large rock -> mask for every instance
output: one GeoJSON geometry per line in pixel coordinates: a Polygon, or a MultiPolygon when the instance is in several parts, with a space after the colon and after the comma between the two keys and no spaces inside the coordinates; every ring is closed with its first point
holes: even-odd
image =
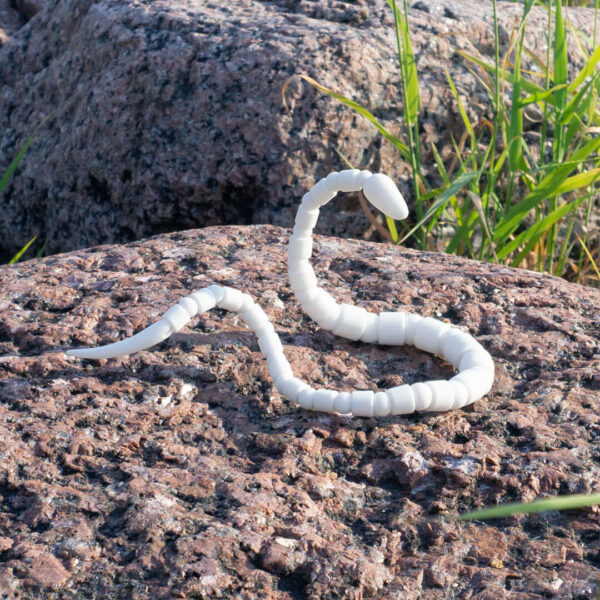
{"type": "Polygon", "coordinates": [[[339,299],[381,311],[401,308],[444,319],[470,330],[494,356],[498,378],[489,396],[463,411],[381,419],[354,419],[304,411],[281,398],[273,388],[255,339],[232,313],[212,311],[153,350],[113,361],[83,362],[63,354],[62,349],[117,340],[145,326],[192,289],[216,282],[246,290],[262,304],[280,333],[294,371],[314,384],[342,389],[375,388],[452,374],[449,365],[412,347],[384,348],[345,341],[321,330],[300,312],[285,275],[285,244],[289,232],[270,226],[213,228],[161,236],[126,246],[104,246],[0,269],[0,553],[0,588],[16,599],[93,598],[244,598],[248,599],[397,598],[521,600],[595,598],[599,590],[599,514],[593,508],[465,524],[439,518],[484,505],[532,499],[544,495],[597,492],[600,485],[598,434],[600,422],[600,292],[547,276],[452,257],[363,242],[316,237],[316,267],[324,286],[339,299]]]}
{"type": "MultiPolygon", "coordinates": [[[[0,252],[13,253],[36,232],[46,243],[47,253],[139,238],[155,233],[221,223],[291,223],[291,208],[316,179],[343,166],[334,149],[339,148],[357,166],[386,171],[410,190],[406,167],[396,151],[381,139],[372,127],[349,110],[297,82],[289,87],[290,118],[282,106],[281,89],[288,78],[303,71],[365,104],[397,135],[401,135],[401,109],[393,24],[386,0],[270,2],[251,0],[197,2],[190,0],[20,0],[10,15],[9,39],[0,49],[0,169],[5,167],[45,115],[54,114],[38,133],[16,178],[0,203],[0,252]]],[[[458,138],[464,130],[445,79],[448,68],[474,121],[488,112],[491,103],[456,51],[462,49],[491,60],[493,47],[491,3],[466,0],[420,0],[411,4],[410,17],[422,86],[425,152],[432,140],[449,147],[451,132],[458,138]]],[[[360,235],[369,225],[354,197],[349,199],[320,223],[321,231],[360,235]]],[[[506,50],[510,32],[522,9],[519,4],[500,2],[502,47],[506,50]]],[[[536,9],[532,16],[528,46],[543,55],[544,10],[536,9]]],[[[592,9],[572,9],[569,13],[574,24],[591,33],[592,9]]]]}

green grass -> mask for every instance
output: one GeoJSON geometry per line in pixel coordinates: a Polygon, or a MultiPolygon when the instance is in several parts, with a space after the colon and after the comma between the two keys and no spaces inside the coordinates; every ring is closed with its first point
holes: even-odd
{"type": "MultiPolygon", "coordinates": [[[[444,161],[438,148],[433,145],[426,150],[432,158],[426,170],[423,160],[426,155],[420,141],[420,122],[421,110],[418,76],[410,33],[407,1],[387,0],[394,18],[403,107],[403,135],[396,137],[366,107],[302,74],[303,79],[321,92],[344,104],[370,122],[397,151],[410,168],[415,216],[413,223],[387,223],[394,242],[409,241],[420,249],[431,248],[433,239],[447,252],[551,273],[584,283],[600,284],[593,256],[599,252],[590,242],[589,227],[595,204],[599,199],[600,163],[600,68],[600,47],[597,43],[597,30],[589,40],[571,27],[561,0],[551,0],[543,8],[548,14],[547,42],[548,51],[545,57],[538,56],[526,46],[525,35],[534,0],[523,1],[523,17],[511,36],[508,51],[501,57],[498,31],[497,4],[493,2],[495,42],[494,61],[487,62],[458,50],[467,67],[487,92],[493,119],[472,124],[449,73],[447,85],[454,98],[465,129],[462,137],[452,140],[455,152],[454,160],[444,161]],[[571,72],[567,51],[568,31],[577,43],[585,65],[577,72],[571,72]],[[524,113],[534,106],[543,117],[534,135],[523,136],[524,113]],[[538,72],[523,69],[526,60],[535,62],[538,72]]],[[[600,0],[594,0],[594,19],[598,16],[600,0]]]]}
{"type": "Polygon", "coordinates": [[[507,504],[485,508],[460,514],[455,518],[459,520],[480,520],[504,518],[518,514],[528,514],[540,512],[559,510],[571,510],[598,505],[600,505],[600,494],[593,494],[589,495],[578,495],[560,496],[549,498],[545,498],[526,503],[517,503],[507,504]]]}
{"type": "MultiPolygon", "coordinates": [[[[27,151],[31,145],[38,131],[46,121],[52,117],[53,113],[43,119],[26,141],[22,148],[18,152],[0,179],[0,198],[8,186],[19,165],[23,159],[27,151]]],[[[37,239],[37,233],[9,260],[8,264],[12,265],[18,262],[37,239]]],[[[43,253],[44,247],[35,255],[39,258],[43,253]]]]}

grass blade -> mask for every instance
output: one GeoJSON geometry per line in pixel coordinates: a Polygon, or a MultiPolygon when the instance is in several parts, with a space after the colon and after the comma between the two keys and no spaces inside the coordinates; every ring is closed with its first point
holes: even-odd
{"type": "Polygon", "coordinates": [[[474,140],[474,131],[471,123],[468,117],[464,107],[461,101],[457,90],[449,72],[446,69],[446,76],[454,98],[457,103],[460,114],[464,124],[468,132],[470,137],[474,140]]]}
{"type": "Polygon", "coordinates": [[[579,173],[564,180],[555,190],[555,194],[558,196],[593,184],[600,176],[600,168],[597,168],[579,173]]]}
{"type": "Polygon", "coordinates": [[[44,118],[27,139],[23,147],[21,148],[0,179],[0,192],[1,194],[8,185],[18,166],[34,139],[38,131],[45,123],[49,119],[54,115],[54,111],[51,114],[44,118]]]}
{"type": "Polygon", "coordinates": [[[600,281],[600,271],[591,253],[584,242],[577,233],[576,235],[588,258],[597,276],[599,281],[600,281]]]}
{"type": "Polygon", "coordinates": [[[403,86],[405,106],[405,117],[407,125],[416,125],[420,108],[420,96],[417,71],[415,59],[410,36],[410,30],[408,24],[407,16],[402,14],[398,8],[395,0],[387,0],[388,4],[394,13],[399,61],[403,80],[403,86]]]}
{"type": "MultiPolygon", "coordinates": [[[[562,13],[562,0],[556,0],[554,36],[554,42],[553,46],[554,50],[553,59],[554,85],[568,84],[568,66],[567,43],[565,28],[565,22],[562,13]]],[[[564,157],[564,127],[556,122],[555,133],[555,158],[560,162],[564,157]]],[[[562,114],[567,104],[567,89],[561,89],[556,92],[555,97],[556,107],[559,113],[562,114]]]]}
{"type": "Polygon", "coordinates": [[[596,66],[600,60],[600,44],[594,51],[583,67],[573,81],[568,87],[568,92],[575,92],[579,87],[584,80],[589,76],[593,74],[596,66]]]}
{"type": "Polygon", "coordinates": [[[517,257],[512,260],[511,266],[518,266],[525,257],[530,253],[537,242],[542,238],[544,234],[554,226],[559,220],[563,218],[579,205],[580,200],[569,203],[565,203],[555,209],[542,219],[539,220],[529,228],[520,234],[513,240],[505,246],[498,253],[500,260],[504,259],[525,243],[525,247],[521,249],[517,257]]]}
{"type": "Polygon", "coordinates": [[[429,208],[425,214],[419,222],[401,239],[399,243],[403,243],[407,239],[419,228],[441,207],[445,206],[453,195],[470,183],[473,179],[480,174],[477,172],[466,172],[458,176],[445,190],[429,208]]]}
{"type": "Polygon", "coordinates": [[[561,85],[553,87],[547,90],[536,92],[522,99],[520,103],[522,107],[533,103],[537,103],[542,101],[546,101],[556,94],[557,91],[569,87],[565,84],[561,84],[561,85]]]}
{"type": "Polygon", "coordinates": [[[591,495],[582,495],[560,496],[550,498],[546,498],[526,503],[514,503],[481,509],[460,514],[456,518],[459,520],[477,520],[503,518],[517,514],[528,514],[547,511],[562,510],[570,510],[592,506],[600,504],[600,494],[593,494],[591,495]]]}
{"type": "Polygon", "coordinates": [[[408,147],[399,140],[393,135],[375,118],[373,114],[356,102],[320,84],[315,80],[309,76],[304,74],[300,74],[300,78],[307,82],[321,92],[339,101],[353,110],[365,118],[387,139],[398,149],[405,160],[410,160],[410,153],[408,147]]]}
{"type": "Polygon", "coordinates": [[[522,159],[523,110],[521,102],[521,57],[524,40],[524,31],[523,29],[518,45],[515,50],[515,59],[511,100],[511,106],[508,130],[508,152],[509,164],[512,174],[521,169],[522,159]]]}
{"type": "MultiPolygon", "coordinates": [[[[457,54],[481,67],[483,69],[491,73],[495,73],[495,66],[481,59],[461,50],[457,50],[457,54]]],[[[526,79],[522,79],[521,82],[522,90],[530,94],[547,91],[542,87],[535,84],[526,79]]],[[[504,72],[502,77],[507,83],[514,84],[514,76],[509,72],[504,72]]]]}
{"type": "Polygon", "coordinates": [[[595,78],[588,81],[573,97],[568,103],[565,108],[559,116],[559,123],[566,126],[573,117],[587,113],[587,101],[592,97],[590,93],[594,86],[594,80],[599,78],[597,75],[595,78]]]}
{"type": "Polygon", "coordinates": [[[8,263],[10,265],[17,263],[33,243],[37,238],[37,235],[34,235],[21,250],[18,251],[8,263]]]}
{"type": "Polygon", "coordinates": [[[520,202],[510,209],[502,223],[497,226],[493,236],[496,244],[500,243],[517,228],[530,210],[543,200],[557,195],[556,190],[574,169],[576,164],[586,159],[596,150],[600,147],[600,137],[589,141],[582,147],[573,153],[568,163],[558,166],[544,177],[538,186],[520,202]]]}
{"type": "MultiPolygon", "coordinates": [[[[469,249],[469,253],[472,258],[475,258],[475,253],[472,244],[472,231],[477,219],[477,212],[473,208],[467,217],[456,231],[445,250],[446,253],[451,254],[455,254],[462,244],[469,249]]],[[[463,206],[466,212],[467,207],[463,206]]]]}
{"type": "MultiPolygon", "coordinates": [[[[483,208],[483,203],[481,199],[478,195],[468,189],[466,192],[470,199],[477,213],[483,229],[488,241],[493,255],[496,263],[499,264],[499,259],[495,249],[483,208]]],[[[483,249],[483,243],[482,246],[483,249]]]]}
{"type": "MultiPolygon", "coordinates": [[[[565,265],[567,258],[571,252],[573,245],[571,242],[571,237],[575,223],[575,219],[571,219],[567,227],[567,232],[563,236],[563,240],[557,263],[557,267],[553,272],[558,276],[562,277],[563,275],[565,265]]],[[[543,270],[543,264],[540,265],[539,270],[543,270]]],[[[540,261],[543,261],[543,256],[540,256],[540,261]]]]}

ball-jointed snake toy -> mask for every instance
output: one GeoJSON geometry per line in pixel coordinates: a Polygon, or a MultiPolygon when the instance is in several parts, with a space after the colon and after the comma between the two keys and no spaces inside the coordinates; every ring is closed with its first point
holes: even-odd
{"type": "Polygon", "coordinates": [[[312,187],[302,200],[288,248],[288,263],[291,288],[305,310],[321,327],[347,339],[384,345],[410,344],[427,352],[441,355],[460,372],[449,380],[437,380],[402,385],[380,392],[364,390],[343,392],[327,389],[316,389],[294,376],[278,336],[264,311],[249,295],[228,287],[212,285],[190,294],[166,312],[161,320],[128,339],[100,347],[68,350],[67,354],[86,359],[112,358],[144,350],[164,340],[182,328],[195,316],[216,307],[240,313],[247,326],[257,334],[260,349],[267,361],[270,374],[278,391],[287,398],[305,409],[367,417],[405,414],[417,411],[443,411],[464,407],[488,393],[494,380],[494,363],[489,353],[470,335],[455,327],[435,319],[402,312],[371,313],[363,308],[347,304],[338,304],[332,296],[320,287],[309,260],[312,253],[312,232],[319,215],[319,209],[339,192],[354,192],[362,190],[367,199],[377,208],[394,219],[405,219],[408,214],[406,203],[393,181],[386,175],[357,170],[346,170],[332,173],[312,187]]]}

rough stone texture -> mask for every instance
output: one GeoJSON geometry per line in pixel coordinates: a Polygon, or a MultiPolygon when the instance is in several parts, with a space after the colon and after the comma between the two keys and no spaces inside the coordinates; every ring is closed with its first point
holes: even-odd
{"type": "Polygon", "coordinates": [[[280,333],[294,371],[318,386],[375,388],[451,374],[450,366],[411,347],[384,348],[345,341],[321,330],[299,311],[285,276],[286,229],[260,226],[213,228],[161,236],[126,246],[106,246],[0,268],[0,589],[15,599],[127,598],[354,599],[593,599],[600,590],[600,517],[595,509],[517,517],[484,523],[462,524],[437,518],[483,505],[568,493],[588,493],[600,490],[600,292],[547,276],[450,257],[364,242],[316,237],[316,267],[324,286],[339,299],[379,310],[404,309],[449,320],[470,330],[495,357],[498,378],[489,397],[462,411],[381,419],[353,419],[302,411],[275,393],[255,340],[234,314],[212,311],[156,348],[130,357],[96,363],[65,357],[62,348],[115,341],[147,325],[186,293],[215,281],[250,292],[264,307],[280,333]]]}
{"type": "MultiPolygon", "coordinates": [[[[151,234],[221,223],[270,223],[287,226],[291,223],[291,208],[316,179],[343,166],[334,149],[338,147],[357,166],[384,171],[404,182],[404,192],[410,192],[406,166],[391,145],[383,142],[373,128],[351,111],[295,81],[288,89],[292,118],[282,108],[281,87],[290,76],[305,72],[367,105],[394,133],[401,135],[399,80],[392,20],[385,0],[213,1],[181,0],[21,0],[12,16],[25,26],[6,26],[12,38],[0,48],[0,170],[6,166],[44,116],[56,111],[39,132],[18,175],[0,203],[0,253],[10,257],[36,232],[46,242],[46,253],[141,238],[151,234]]],[[[493,50],[491,2],[419,0],[411,3],[410,18],[422,87],[424,149],[433,141],[450,150],[450,132],[458,139],[464,130],[447,83],[445,69],[449,70],[474,122],[490,110],[484,89],[465,67],[457,49],[491,59],[493,50]]],[[[349,198],[319,224],[321,232],[359,236],[369,225],[355,198],[349,198]]],[[[527,46],[543,55],[544,10],[533,10],[527,46]]],[[[500,2],[502,51],[521,9],[519,4],[500,2]]],[[[591,33],[592,9],[572,9],[568,12],[574,25],[591,33]]],[[[424,164],[434,164],[425,154],[424,164]]]]}

